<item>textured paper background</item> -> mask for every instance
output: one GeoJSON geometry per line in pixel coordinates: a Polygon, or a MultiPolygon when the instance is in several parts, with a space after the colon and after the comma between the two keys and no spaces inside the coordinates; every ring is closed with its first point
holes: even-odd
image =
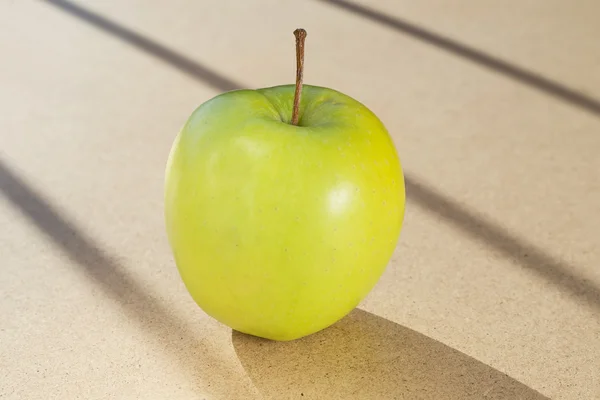
{"type": "Polygon", "coordinates": [[[239,1],[25,1],[2,0],[0,10],[0,397],[11,399],[251,399],[255,398],[362,399],[600,399],[600,45],[599,3],[594,1],[374,1],[351,2],[257,0],[239,1]],[[162,205],[163,170],[173,137],[195,107],[218,93],[238,87],[254,88],[293,82],[295,65],[292,31],[299,26],[308,30],[305,82],[337,88],[365,103],[385,121],[396,143],[407,175],[408,206],[404,228],[396,253],[380,283],[357,310],[333,328],[292,344],[269,343],[235,333],[207,317],[193,304],[177,275],[164,233],[162,205]]]}

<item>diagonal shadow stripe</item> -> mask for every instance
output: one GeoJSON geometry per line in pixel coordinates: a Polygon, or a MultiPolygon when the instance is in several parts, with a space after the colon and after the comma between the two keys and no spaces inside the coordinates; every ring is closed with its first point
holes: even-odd
{"type": "MultiPolygon", "coordinates": [[[[121,264],[99,247],[94,242],[84,231],[71,221],[20,177],[18,173],[7,165],[0,158],[0,197],[5,197],[11,205],[25,217],[71,261],[81,267],[81,271],[121,308],[142,328],[150,333],[163,344],[167,354],[177,361],[183,372],[200,385],[205,387],[204,380],[208,371],[217,379],[231,379],[233,372],[216,354],[212,354],[210,346],[183,320],[175,316],[173,312],[145,290],[121,264]]],[[[239,384],[233,380],[228,390],[239,384]]]]}
{"type": "Polygon", "coordinates": [[[560,261],[547,254],[543,250],[532,244],[517,238],[505,229],[489,221],[484,217],[467,209],[455,201],[443,195],[433,188],[421,183],[409,174],[405,174],[407,196],[418,206],[431,213],[436,214],[474,240],[488,245],[508,258],[516,261],[548,282],[558,287],[566,290],[571,297],[581,300],[587,305],[600,310],[600,289],[588,280],[578,277],[571,272],[574,268],[570,265],[560,261]]]}
{"type": "Polygon", "coordinates": [[[68,1],[56,0],[42,0],[45,2],[59,8],[63,11],[85,21],[95,27],[103,31],[119,38],[125,42],[156,57],[164,62],[193,77],[201,80],[216,89],[222,91],[228,91],[240,89],[241,85],[215,72],[193,60],[178,53],[152,40],[110,20],[68,1]]]}
{"type": "Polygon", "coordinates": [[[578,107],[594,114],[600,115],[600,100],[593,98],[561,84],[495,57],[433,32],[402,19],[390,16],[370,8],[344,0],[318,0],[340,8],[357,15],[371,20],[420,40],[452,54],[461,57],[481,66],[513,79],[565,102],[578,107]]]}

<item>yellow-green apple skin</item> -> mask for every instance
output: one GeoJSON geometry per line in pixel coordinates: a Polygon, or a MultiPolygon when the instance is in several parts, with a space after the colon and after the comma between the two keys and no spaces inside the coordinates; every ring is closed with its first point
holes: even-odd
{"type": "Polygon", "coordinates": [[[215,96],[195,110],[175,139],[167,163],[165,189],[165,212],[167,233],[179,273],[192,298],[208,315],[238,331],[269,339],[283,341],[297,339],[328,327],[349,313],[374,287],[390,260],[399,238],[405,210],[405,188],[401,164],[392,140],[379,118],[358,101],[332,89],[304,85],[298,127],[290,124],[293,105],[294,85],[285,85],[255,90],[238,90],[215,96]]]}

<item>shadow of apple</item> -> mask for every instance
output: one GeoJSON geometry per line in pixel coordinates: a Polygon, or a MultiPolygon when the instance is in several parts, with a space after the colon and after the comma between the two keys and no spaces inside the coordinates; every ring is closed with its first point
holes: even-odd
{"type": "Polygon", "coordinates": [[[257,388],[265,398],[281,399],[288,398],[323,399],[425,399],[445,400],[490,399],[507,399],[548,400],[545,396],[497,370],[439,342],[410,329],[357,308],[345,318],[327,329],[299,340],[288,342],[274,342],[233,331],[232,337],[233,345],[240,361],[257,388]]]}

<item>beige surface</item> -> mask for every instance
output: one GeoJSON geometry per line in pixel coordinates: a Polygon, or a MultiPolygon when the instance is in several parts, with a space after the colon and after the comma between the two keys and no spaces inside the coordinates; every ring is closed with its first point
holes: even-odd
{"type": "Polygon", "coordinates": [[[344,2],[260,0],[236,1],[77,1],[77,7],[53,1],[1,0],[0,13],[0,399],[251,399],[255,398],[360,399],[600,399],[600,53],[600,3],[593,1],[528,0],[519,2],[461,0],[344,2]],[[165,237],[162,215],[162,182],[165,160],[175,134],[195,106],[222,91],[241,86],[253,88],[292,82],[294,70],[293,29],[300,26],[308,29],[306,81],[332,87],[360,99],[381,116],[392,133],[406,170],[409,200],[404,230],[395,257],[378,285],[357,311],[334,327],[295,343],[271,343],[236,334],[203,314],[190,299],[177,275],[165,237]]]}

